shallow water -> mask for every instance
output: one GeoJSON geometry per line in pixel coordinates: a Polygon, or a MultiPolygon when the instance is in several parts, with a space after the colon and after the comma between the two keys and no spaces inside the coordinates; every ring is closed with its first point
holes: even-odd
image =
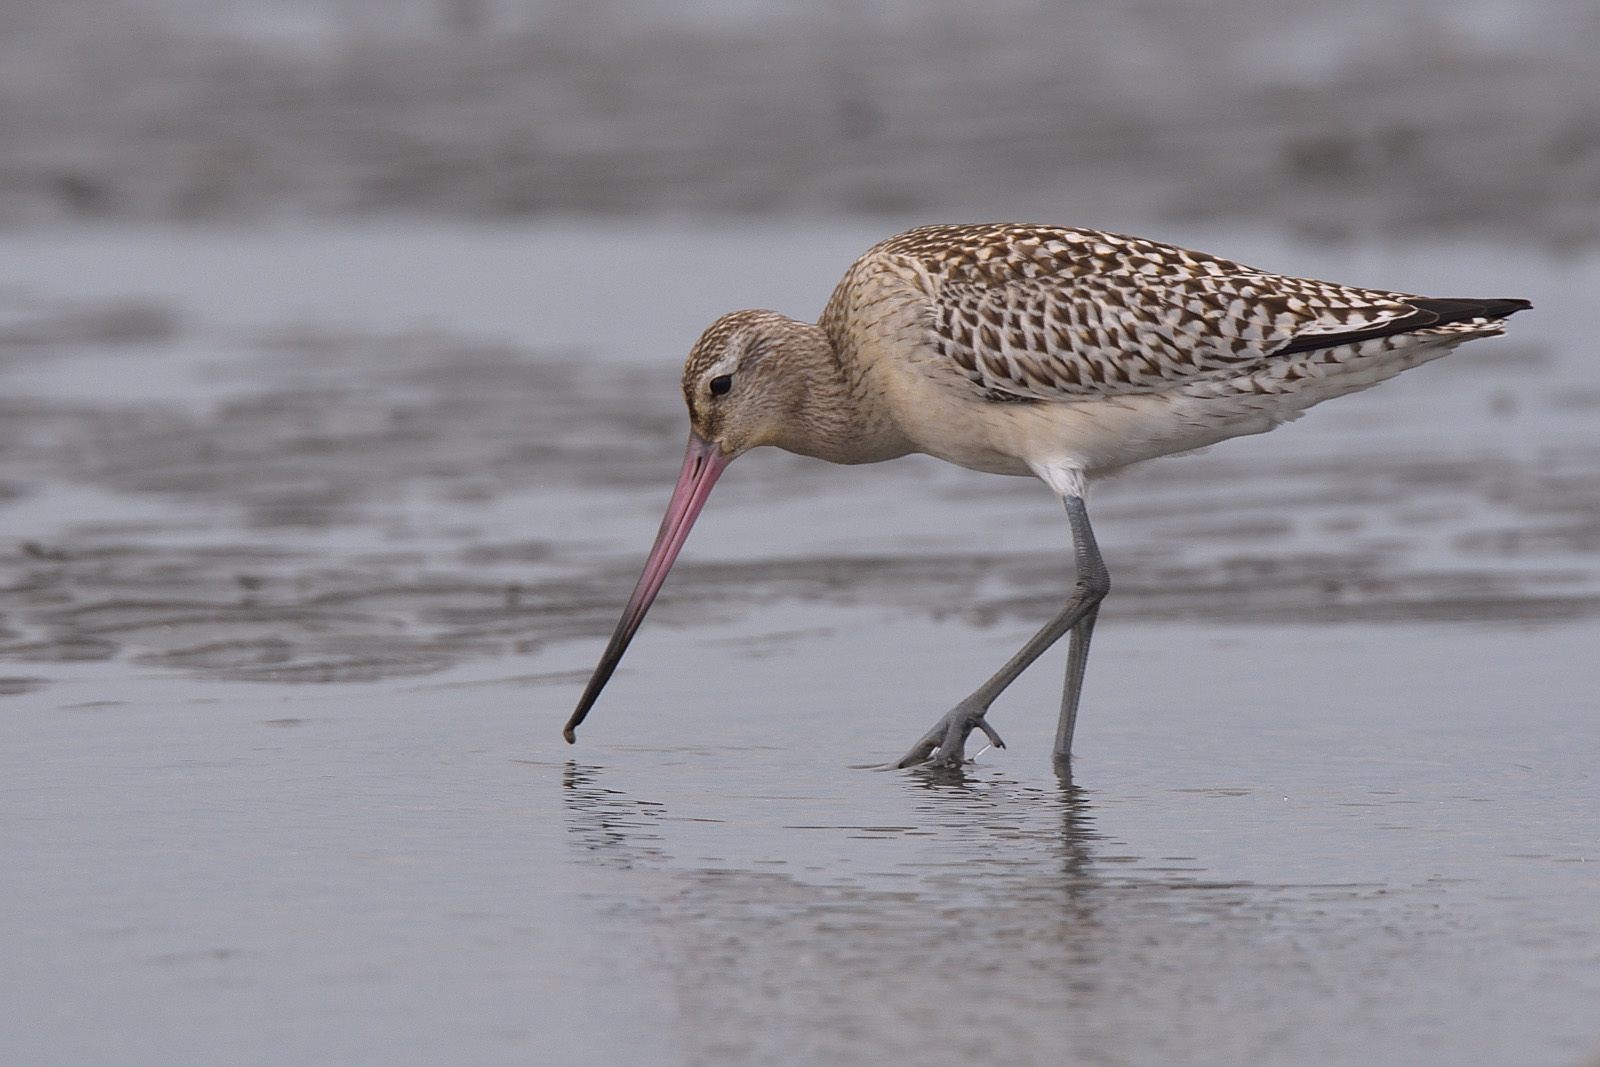
{"type": "Polygon", "coordinates": [[[752,454],[727,474],[658,606],[574,748],[558,734],[648,548],[682,448],[676,366],[701,325],[734,305],[814,314],[846,262],[886,230],[865,224],[719,226],[570,223],[497,231],[439,227],[65,232],[0,237],[0,783],[5,802],[0,1042],[17,1062],[616,1063],[1591,1064],[1600,1053],[1600,722],[1593,695],[1600,615],[1600,383],[1586,326],[1600,262],[1474,245],[1316,248],[1251,233],[1153,233],[1274,269],[1445,295],[1530,296],[1512,331],[1266,436],[1155,465],[1098,488],[1091,506],[1116,586],[1096,634],[1071,783],[1049,767],[1060,656],[1025,676],[993,712],[1007,743],[956,775],[877,770],[1019,645],[1071,581],[1065,520],[1042,488],[915,459],[855,470],[752,454]]]}

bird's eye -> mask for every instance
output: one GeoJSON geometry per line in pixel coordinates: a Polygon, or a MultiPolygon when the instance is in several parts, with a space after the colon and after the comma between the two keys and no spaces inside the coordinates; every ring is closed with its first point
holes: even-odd
{"type": "Polygon", "coordinates": [[[731,389],[732,383],[732,379],[731,375],[720,375],[711,379],[709,383],[709,387],[710,393],[714,396],[721,396],[727,394],[731,389]]]}

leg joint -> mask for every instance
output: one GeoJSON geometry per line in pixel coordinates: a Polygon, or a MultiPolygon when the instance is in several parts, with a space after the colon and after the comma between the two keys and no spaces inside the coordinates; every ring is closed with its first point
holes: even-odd
{"type": "Polygon", "coordinates": [[[1111,585],[1108,571],[1101,569],[1080,576],[1077,582],[1077,591],[1084,597],[1094,602],[1098,602],[1104,599],[1109,593],[1111,585]]]}

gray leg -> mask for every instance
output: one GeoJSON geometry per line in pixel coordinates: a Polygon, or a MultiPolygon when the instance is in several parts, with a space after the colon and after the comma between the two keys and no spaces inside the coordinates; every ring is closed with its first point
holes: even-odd
{"type": "Polygon", "coordinates": [[[1070,759],[1072,741],[1091,637],[1098,615],[1097,603],[1070,632],[1069,656],[1057,729],[1052,755],[1058,759],[1070,759]]]}
{"type": "Polygon", "coordinates": [[[1072,741],[1091,638],[1098,615],[1099,603],[1110,590],[1109,574],[1100,554],[1081,498],[1064,498],[1074,536],[1076,566],[1079,592],[1087,588],[1097,591],[1089,609],[1072,629],[1061,709],[1053,752],[1055,759],[1070,759],[1072,741]]]}
{"type": "Polygon", "coordinates": [[[1057,758],[1068,758],[1091,634],[1100,603],[1109,590],[1109,576],[1097,547],[1082,497],[1063,497],[1073,534],[1077,579],[1075,591],[1065,607],[1023,646],[997,673],[942,718],[896,765],[901,768],[926,763],[954,766],[963,761],[965,741],[974,728],[982,731],[996,748],[1006,746],[984,717],[990,705],[1019,675],[1064,634],[1072,632],[1068,668],[1054,750],[1057,758]]]}

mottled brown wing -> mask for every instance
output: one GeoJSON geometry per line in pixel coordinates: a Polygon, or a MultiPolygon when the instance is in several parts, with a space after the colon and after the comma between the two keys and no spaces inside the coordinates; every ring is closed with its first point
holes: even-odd
{"type": "Polygon", "coordinates": [[[883,255],[911,257],[929,290],[929,342],[993,399],[1051,399],[1157,391],[1188,382],[1246,373],[1287,352],[1322,348],[1428,326],[1441,320],[1412,297],[1269,274],[1231,262],[1155,242],[1087,230],[1008,226],[939,226],[910,231],[881,245],[883,255]]]}

